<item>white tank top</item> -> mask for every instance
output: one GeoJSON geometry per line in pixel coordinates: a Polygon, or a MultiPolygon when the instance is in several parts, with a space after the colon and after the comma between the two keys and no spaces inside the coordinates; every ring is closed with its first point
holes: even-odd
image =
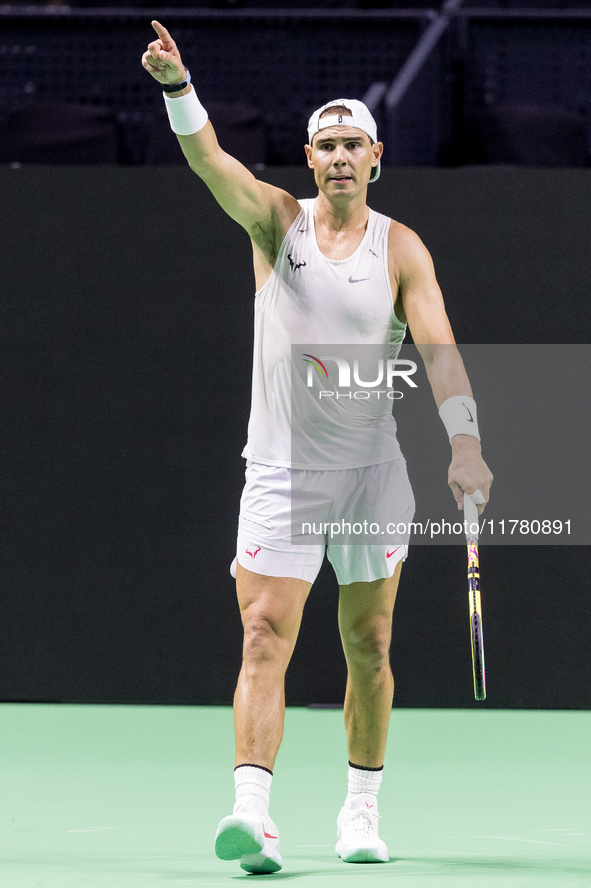
{"type": "Polygon", "coordinates": [[[407,327],[395,315],[388,270],[388,235],[391,219],[370,209],[367,229],[361,242],[351,257],[335,261],[323,256],[317,244],[314,220],[314,199],[300,200],[301,210],[283,239],[270,280],[255,294],[255,324],[251,414],[248,427],[248,441],[242,455],[252,461],[269,465],[319,470],[353,468],[386,462],[401,457],[386,381],[369,391],[370,397],[357,400],[338,387],[338,366],[330,355],[345,357],[352,369],[355,356],[359,356],[359,380],[377,380],[379,359],[396,358],[407,327]],[[319,396],[321,391],[331,391],[340,397],[319,396]]]}

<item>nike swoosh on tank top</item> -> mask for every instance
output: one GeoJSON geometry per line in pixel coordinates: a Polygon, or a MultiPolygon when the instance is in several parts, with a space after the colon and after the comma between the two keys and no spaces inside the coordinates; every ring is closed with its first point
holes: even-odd
{"type": "MultiPolygon", "coordinates": [[[[334,360],[322,362],[329,376],[314,369],[305,356],[341,355],[353,366],[353,358],[359,358],[359,380],[376,380],[379,359],[397,358],[407,327],[396,318],[388,271],[388,235],[391,219],[370,209],[367,229],[356,251],[344,260],[329,260],[318,248],[314,223],[314,199],[299,201],[301,210],[283,239],[271,277],[255,295],[255,326],[251,408],[247,444],[242,455],[251,461],[276,466],[321,470],[357,468],[401,458],[392,411],[393,400],[368,386],[370,397],[358,400],[351,397],[319,397],[320,390],[338,391],[338,368],[334,360]]],[[[386,392],[386,378],[377,388],[386,392]]]]}

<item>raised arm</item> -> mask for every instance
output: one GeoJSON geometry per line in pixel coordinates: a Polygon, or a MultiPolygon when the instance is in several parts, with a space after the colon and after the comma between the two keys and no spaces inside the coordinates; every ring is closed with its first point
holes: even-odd
{"type": "Polygon", "coordinates": [[[459,508],[463,508],[463,492],[472,493],[479,488],[487,502],[493,477],[482,457],[470,382],[455,341],[435,272],[430,254],[418,236],[408,228],[393,221],[390,232],[390,268],[393,288],[398,297],[396,307],[398,314],[405,319],[424,363],[434,398],[451,440],[452,458],[448,475],[448,482],[459,508]]]}
{"type": "MultiPolygon", "coordinates": [[[[194,95],[189,98],[190,107],[187,115],[199,129],[188,134],[177,134],[180,146],[192,170],[203,180],[226,213],[248,231],[255,244],[259,247],[270,262],[274,261],[276,251],[284,235],[299,211],[299,204],[291,195],[275,187],[257,180],[245,166],[224,151],[219,145],[211,122],[206,117],[206,113],[194,95]]],[[[158,37],[149,44],[142,58],[142,66],[163,86],[182,84],[186,78],[186,71],[178,47],[165,27],[155,20],[151,23],[158,37]]],[[[167,98],[171,103],[175,101],[183,102],[179,109],[187,105],[187,97],[195,88],[190,84],[179,90],[167,92],[167,98]]],[[[190,122],[185,129],[192,129],[190,122]]]]}

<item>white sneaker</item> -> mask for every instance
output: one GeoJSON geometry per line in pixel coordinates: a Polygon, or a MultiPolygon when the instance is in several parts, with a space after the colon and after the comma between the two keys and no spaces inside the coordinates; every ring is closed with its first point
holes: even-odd
{"type": "Polygon", "coordinates": [[[344,862],[359,863],[388,862],[389,858],[387,846],[378,836],[378,820],[377,807],[374,796],[359,793],[359,798],[355,799],[351,808],[342,808],[338,816],[337,823],[338,840],[335,849],[336,853],[344,862]]]}
{"type": "Polygon", "coordinates": [[[248,872],[260,874],[278,872],[283,866],[277,828],[270,818],[257,810],[237,807],[232,814],[221,821],[216,832],[215,845],[215,852],[218,858],[225,860],[239,859],[241,868],[248,872]]]}

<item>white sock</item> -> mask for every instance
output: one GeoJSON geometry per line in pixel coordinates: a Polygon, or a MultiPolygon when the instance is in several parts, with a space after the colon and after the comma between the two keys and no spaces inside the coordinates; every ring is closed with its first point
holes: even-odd
{"type": "Polygon", "coordinates": [[[377,813],[377,795],[379,791],[383,775],[383,767],[378,769],[368,769],[357,767],[349,763],[348,778],[348,794],[345,801],[345,808],[352,809],[365,805],[368,807],[375,807],[374,813],[377,813]]]}
{"type": "Polygon", "coordinates": [[[236,767],[234,771],[236,798],[234,813],[239,809],[255,809],[268,816],[268,811],[272,778],[272,772],[260,766],[247,764],[236,767]]]}

